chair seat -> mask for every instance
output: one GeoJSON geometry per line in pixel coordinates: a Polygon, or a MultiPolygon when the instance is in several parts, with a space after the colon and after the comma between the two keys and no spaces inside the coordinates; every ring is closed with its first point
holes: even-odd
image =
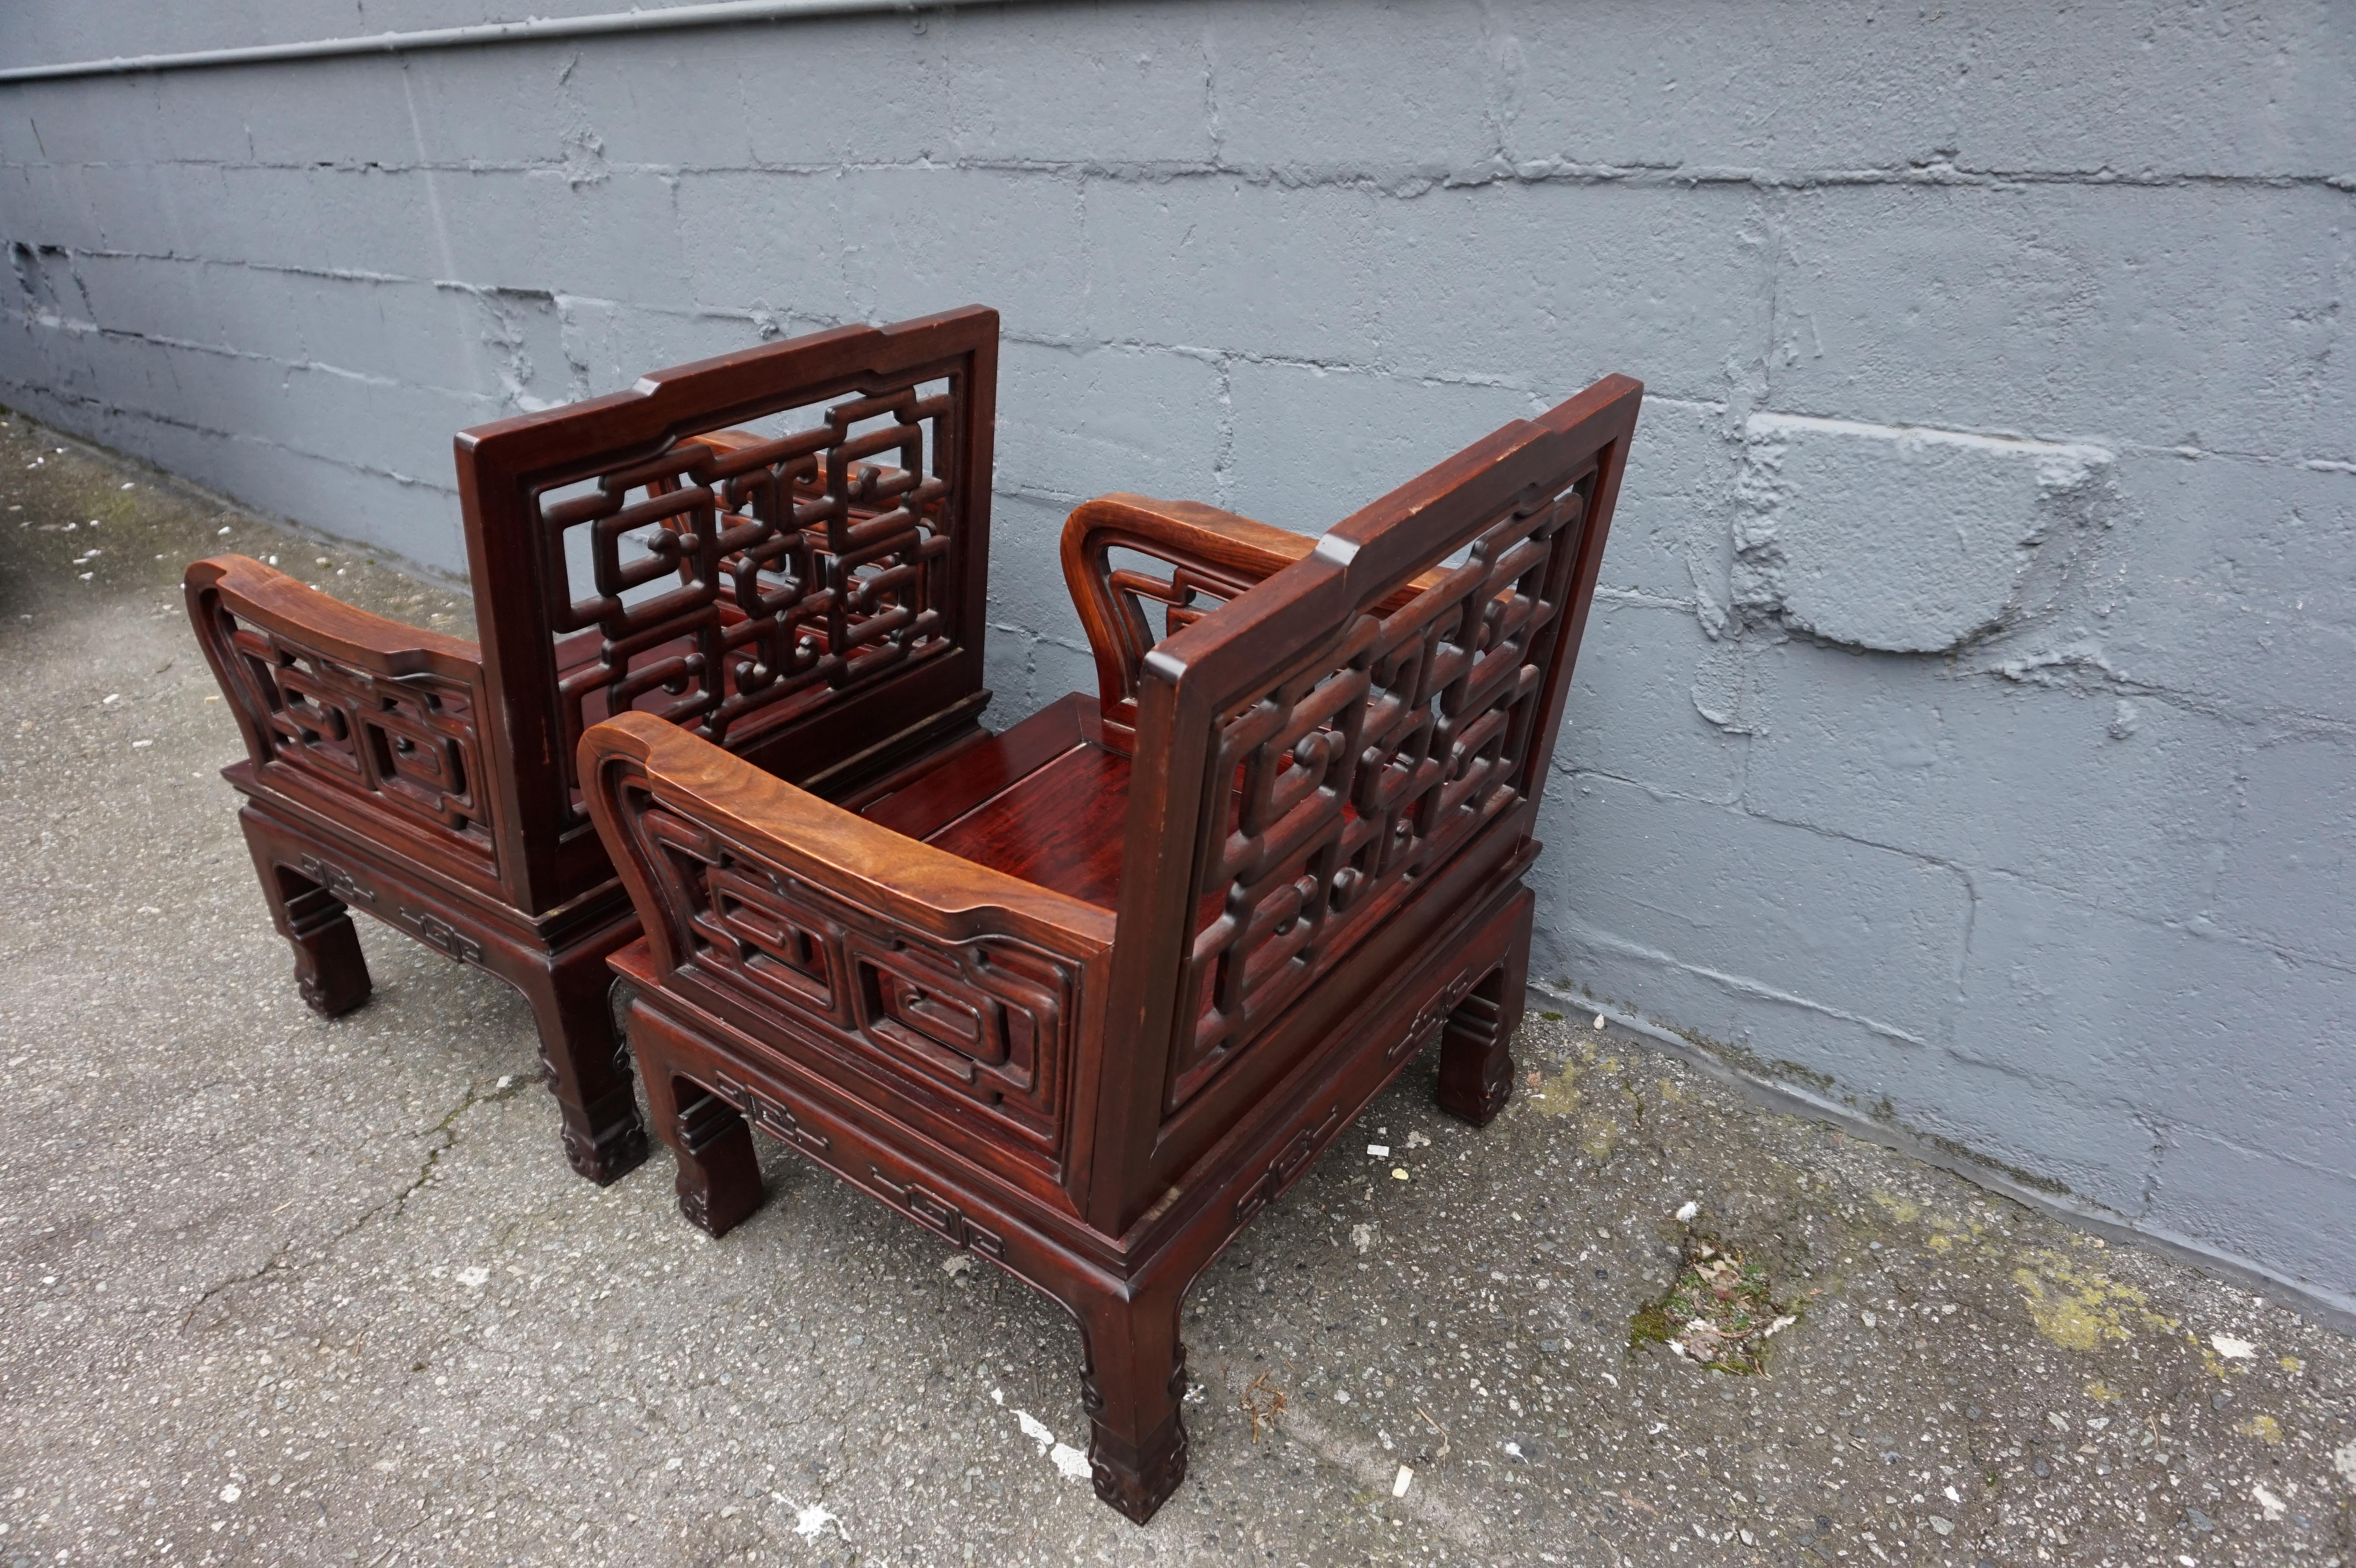
{"type": "Polygon", "coordinates": [[[1109,910],[1117,905],[1131,760],[1100,743],[1097,699],[1074,694],[979,744],[960,749],[906,785],[867,805],[861,813],[870,820],[983,866],[1109,910]]]}

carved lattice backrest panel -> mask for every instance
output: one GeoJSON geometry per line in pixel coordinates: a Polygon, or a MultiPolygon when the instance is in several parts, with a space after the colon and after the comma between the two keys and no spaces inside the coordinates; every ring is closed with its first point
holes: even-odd
{"type": "Polygon", "coordinates": [[[1181,1029],[1165,1111],[1183,1105],[1280,1008],[1488,821],[1521,801],[1540,723],[1547,656],[1564,613],[1597,473],[1590,465],[1560,488],[1524,496],[1480,529],[1467,549],[1398,574],[1393,590],[1437,566],[1444,574],[1408,599],[1374,595],[1395,609],[1356,614],[1314,654],[1218,716],[1213,739],[1209,792],[1199,833],[1198,912],[1186,979],[1193,1027],[1181,1029]]]}
{"type": "Polygon", "coordinates": [[[1057,955],[1003,934],[948,943],[821,889],[712,827],[664,808],[641,786],[624,786],[618,800],[665,907],[675,963],[763,1013],[785,1012],[798,1029],[909,1082],[924,1093],[980,1112],[1043,1157],[1060,1150],[1066,1083],[1080,1001],[1080,970],[1057,955]]]}
{"type": "Polygon", "coordinates": [[[828,400],[782,408],[723,432],[676,440],[662,454],[536,496],[546,581],[562,585],[549,617],[557,645],[557,693],[567,769],[581,732],[602,718],[633,709],[655,714],[723,745],[740,744],[772,724],[957,645],[961,630],[950,562],[963,518],[957,485],[959,377],[873,383],[828,400]]]}
{"type": "Polygon", "coordinates": [[[360,668],[292,636],[241,617],[214,595],[209,602],[218,647],[226,651],[236,699],[261,744],[258,765],[283,766],[385,812],[490,867],[496,850],[479,795],[483,775],[474,692],[466,681],[429,673],[390,676],[360,668]]]}

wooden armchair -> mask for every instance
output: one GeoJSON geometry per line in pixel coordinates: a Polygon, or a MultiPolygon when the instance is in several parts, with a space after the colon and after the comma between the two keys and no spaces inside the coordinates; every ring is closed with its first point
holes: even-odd
{"type": "Polygon", "coordinates": [[[197,561],[185,576],[188,611],[249,750],[225,774],[246,797],[241,819],[277,928],[292,943],[303,997],[327,1016],[359,1006],[370,983],[348,910],[359,909],[518,987],[531,1003],[572,1166],[602,1184],[639,1164],[648,1148],[609,1004],[608,953],[637,933],[637,917],[585,811],[574,744],[599,718],[635,712],[823,795],[854,799],[934,752],[979,740],[998,316],[973,308],[887,327],[847,327],[653,374],[626,392],[461,432],[455,453],[482,645],[407,626],[349,607],[244,556],[197,561]]]}
{"type": "Polygon", "coordinates": [[[1180,1299],[1201,1270],[1439,1032],[1440,1104],[1477,1125],[1495,1115],[1513,1087],[1508,1045],[1521,1016],[1533,900],[1519,880],[1539,848],[1530,836],[1640,400],[1637,383],[1612,377],[1535,421],[1515,421],[1312,540],[1209,508],[1117,496],[1083,505],[1066,524],[1063,561],[1100,671],[1098,699],[1072,698],[846,810],[671,727],[634,713],[590,729],[580,747],[592,810],[644,920],[644,934],[612,959],[635,989],[627,1019],[658,1131],[676,1150],[682,1211],[719,1235],[761,1200],[752,1125],[1067,1307],[1079,1324],[1096,1490],[1134,1520],[1150,1518],[1184,1475],[1180,1299]]]}

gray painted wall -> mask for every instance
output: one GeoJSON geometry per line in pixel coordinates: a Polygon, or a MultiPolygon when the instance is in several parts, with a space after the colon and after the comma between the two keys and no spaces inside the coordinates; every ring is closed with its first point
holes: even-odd
{"type": "MultiPolygon", "coordinates": [[[[1036,5],[0,88],[0,219],[17,276],[0,344],[0,398],[261,506],[443,568],[461,567],[450,432],[768,336],[983,300],[1006,313],[991,662],[1003,720],[1091,679],[1053,554],[1065,508],[1109,488],[1197,497],[1313,531],[1493,425],[1619,369],[1651,388],[1547,814],[1537,973],[1705,1041],[1737,1064],[2000,1164],[2146,1230],[2356,1303],[2356,358],[2347,304],[2356,263],[2356,8],[2344,4],[1912,6],[1335,4],[1036,5]]],[[[281,5],[232,22],[145,0],[141,26],[62,4],[0,13],[7,63],[381,29],[342,6],[281,5]]],[[[400,26],[481,19],[455,3],[400,26]]]]}

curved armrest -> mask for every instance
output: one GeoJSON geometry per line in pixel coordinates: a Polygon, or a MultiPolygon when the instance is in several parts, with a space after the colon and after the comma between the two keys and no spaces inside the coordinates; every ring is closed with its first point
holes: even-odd
{"type": "MultiPolygon", "coordinates": [[[[352,606],[250,557],[233,554],[194,561],[184,572],[184,589],[193,614],[200,603],[216,600],[240,618],[297,640],[341,662],[387,677],[433,672],[464,679],[481,666],[480,651],[475,643],[383,617],[352,606]]],[[[197,635],[210,646],[208,624],[199,617],[197,635]]]]}
{"type": "Polygon", "coordinates": [[[1097,661],[1103,718],[1116,737],[1134,732],[1140,663],[1157,639],[1143,608],[1148,601],[1166,605],[1164,634],[1191,624],[1215,606],[1199,603],[1204,594],[1227,602],[1315,549],[1316,539],[1205,505],[1116,493],[1084,503],[1067,519],[1062,540],[1062,569],[1097,661]],[[1108,553],[1119,548],[1162,561],[1173,569],[1167,580],[1113,568],[1108,553]]]}
{"type": "MultiPolygon", "coordinates": [[[[1103,719],[1115,739],[1134,733],[1140,664],[1157,639],[1146,619],[1145,601],[1166,604],[1164,635],[1174,634],[1216,607],[1196,602],[1205,593],[1228,602],[1315,551],[1317,539],[1202,504],[1115,494],[1087,502],[1069,515],[1062,540],[1063,569],[1098,666],[1103,719]],[[1112,568],[1108,555],[1112,549],[1125,549],[1164,561],[1173,568],[1167,581],[1112,568]]],[[[1374,610],[1388,614],[1446,575],[1437,567],[1404,585],[1374,610]]]]}
{"type": "Polygon", "coordinates": [[[802,883],[932,943],[952,944],[1007,936],[1084,963],[1109,953],[1115,920],[1111,912],[917,841],[836,806],[676,726],[635,711],[591,727],[579,744],[579,764],[593,817],[637,906],[659,973],[670,974],[691,957],[691,933],[727,922],[729,912],[713,908],[712,876],[678,876],[675,855],[716,867],[734,865],[755,878],[781,873],[788,900],[802,883]]]}
{"type": "Polygon", "coordinates": [[[236,717],[257,771],[281,763],[299,769],[309,784],[370,813],[390,813],[487,859],[492,853],[479,728],[487,697],[479,649],[474,643],[378,616],[340,602],[246,556],[230,555],[196,561],[184,573],[185,593],[196,636],[236,717]]]}

